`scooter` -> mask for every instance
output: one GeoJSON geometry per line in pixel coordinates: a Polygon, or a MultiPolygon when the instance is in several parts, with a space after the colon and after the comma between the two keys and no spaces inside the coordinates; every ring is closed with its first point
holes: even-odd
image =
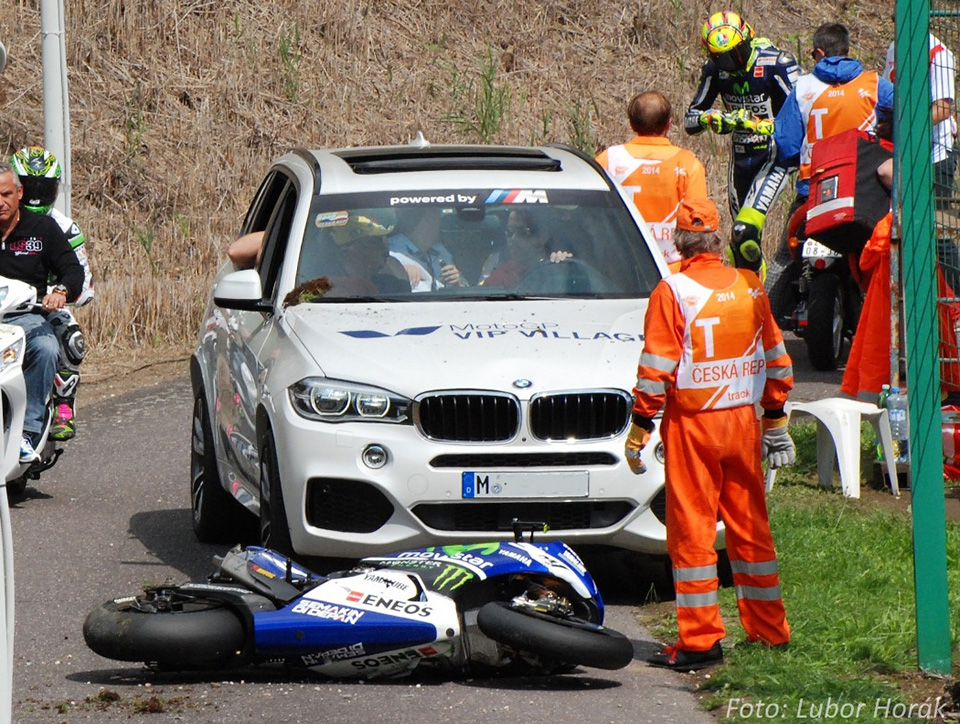
{"type": "Polygon", "coordinates": [[[574,551],[562,542],[533,542],[533,530],[546,530],[545,524],[513,521],[515,541],[424,548],[362,559],[355,568],[322,576],[267,548],[237,546],[221,558],[215,556],[216,570],[205,583],[148,586],[140,594],[113,599],[90,611],[82,628],[85,641],[94,652],[109,659],[144,663],[157,670],[219,669],[271,663],[307,669],[332,678],[397,676],[428,668],[451,674],[495,672],[534,673],[567,673],[578,665],[612,670],[627,666],[633,658],[633,644],[621,634],[602,625],[604,608],[597,586],[574,551]]]}
{"type": "MultiPolygon", "coordinates": [[[[25,346],[24,331],[18,326],[7,324],[0,324],[0,393],[3,399],[3,424],[4,446],[3,460],[0,461],[8,494],[21,495],[24,491],[28,480],[37,480],[42,473],[55,465],[63,451],[49,435],[55,415],[52,389],[49,397],[42,430],[34,447],[40,455],[40,459],[32,463],[21,463],[19,459],[19,445],[22,434],[27,397],[22,369],[25,346]]],[[[0,320],[19,313],[26,313],[40,310],[34,286],[24,282],[0,276],[0,320]]]]}
{"type": "Polygon", "coordinates": [[[795,257],[800,256],[801,272],[796,284],[797,306],[785,327],[792,330],[804,340],[811,365],[817,370],[828,371],[837,369],[843,358],[845,344],[851,340],[856,330],[863,301],[863,293],[847,256],[831,249],[813,238],[807,238],[791,249],[795,257]]]}

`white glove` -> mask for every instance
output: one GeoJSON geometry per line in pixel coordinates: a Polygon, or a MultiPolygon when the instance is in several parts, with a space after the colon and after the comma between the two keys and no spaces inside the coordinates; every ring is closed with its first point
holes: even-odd
{"type": "Polygon", "coordinates": [[[769,468],[774,469],[793,464],[796,458],[795,445],[788,431],[788,420],[786,416],[776,419],[762,418],[762,434],[761,441],[762,455],[767,461],[769,468]]]}

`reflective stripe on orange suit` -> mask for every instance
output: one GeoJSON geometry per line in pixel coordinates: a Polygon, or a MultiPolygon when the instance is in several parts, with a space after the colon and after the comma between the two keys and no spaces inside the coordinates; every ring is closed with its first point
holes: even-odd
{"type": "MultiPolygon", "coordinates": [[[[891,320],[890,291],[891,263],[890,242],[892,226],[892,214],[888,213],[875,227],[860,256],[860,270],[869,275],[866,294],[841,384],[841,392],[864,401],[875,403],[882,386],[891,382],[890,360],[891,356],[891,320]]],[[[960,390],[960,368],[957,364],[945,361],[959,357],[954,328],[960,315],[956,304],[938,304],[939,352],[941,360],[941,384],[943,391],[954,392],[960,390]]],[[[954,292],[948,288],[939,266],[937,270],[938,297],[954,297],[954,292]]]]}
{"type": "Polygon", "coordinates": [[[673,145],[665,136],[636,136],[628,143],[610,147],[598,154],[596,160],[618,184],[631,195],[634,203],[649,226],[668,264],[681,261],[672,238],[681,200],[689,198],[708,198],[704,166],[692,152],[673,145]]]}
{"type": "Polygon", "coordinates": [[[758,401],[764,409],[781,409],[793,384],[792,366],[759,279],[751,271],[727,267],[715,255],[699,255],[682,263],[681,272],[662,280],[652,293],[644,325],[645,342],[638,370],[634,412],[650,418],[664,407],[661,435],[664,444],[667,485],[667,544],[674,571],[680,649],[707,650],[726,633],[719,612],[715,541],[718,510],[725,523],[727,548],[733,569],[740,617],[749,639],[776,645],[787,642],[790,634],[780,593],[776,555],[769,528],[761,463],[760,427],[753,404],[758,401]]]}

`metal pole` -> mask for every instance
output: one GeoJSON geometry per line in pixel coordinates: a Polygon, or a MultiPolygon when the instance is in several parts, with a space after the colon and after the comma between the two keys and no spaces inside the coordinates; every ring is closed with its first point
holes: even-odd
{"type": "Polygon", "coordinates": [[[900,195],[901,245],[906,364],[909,393],[910,453],[918,665],[924,671],[947,674],[951,671],[951,640],[947,588],[945,503],[943,486],[936,297],[936,258],[931,153],[932,136],[929,40],[929,0],[898,0],[896,7],[896,149],[901,177],[900,195]]]}
{"type": "Polygon", "coordinates": [[[70,212],[71,171],[69,135],[69,117],[67,97],[67,81],[62,0],[41,0],[41,24],[42,46],[44,127],[44,146],[56,156],[64,169],[56,207],[69,216],[70,212]]]}

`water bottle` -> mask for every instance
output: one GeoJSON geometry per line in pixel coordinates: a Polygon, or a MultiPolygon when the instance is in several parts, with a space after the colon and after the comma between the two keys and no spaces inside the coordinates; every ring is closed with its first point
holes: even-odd
{"type": "MultiPolygon", "coordinates": [[[[886,407],[891,388],[889,384],[883,384],[877,400],[877,406],[882,409],[886,407]]],[[[876,456],[876,460],[881,461],[883,460],[883,448],[881,440],[877,437],[875,442],[876,456]]]]}
{"type": "Polygon", "coordinates": [[[894,451],[895,461],[899,463],[906,463],[909,459],[909,428],[907,407],[908,403],[906,394],[901,394],[898,387],[893,387],[886,401],[888,412],[894,451]]]}

